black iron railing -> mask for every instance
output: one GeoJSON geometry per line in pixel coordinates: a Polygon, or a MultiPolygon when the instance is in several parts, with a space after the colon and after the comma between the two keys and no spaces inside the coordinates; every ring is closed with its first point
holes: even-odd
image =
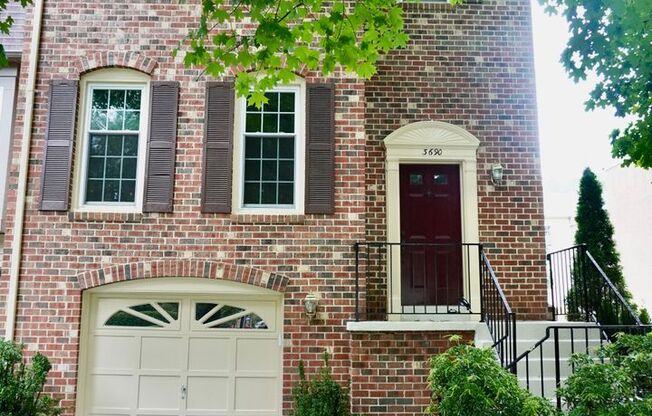
{"type": "Polygon", "coordinates": [[[551,253],[547,255],[550,276],[549,295],[555,320],[559,315],[564,316],[570,321],[596,322],[607,325],[642,325],[640,319],[587,249],[586,245],[579,245],[551,253]]]}
{"type": "Polygon", "coordinates": [[[480,305],[474,305],[471,296],[472,284],[477,284],[479,272],[480,245],[467,243],[458,244],[366,242],[354,244],[355,256],[356,311],[355,320],[385,320],[390,315],[480,314],[480,305]]]}
{"type": "Polygon", "coordinates": [[[480,275],[482,311],[481,317],[488,327],[494,342],[493,345],[497,353],[502,366],[506,367],[515,360],[517,351],[516,324],[516,315],[512,311],[493,270],[484,252],[481,247],[480,252],[480,275]]]}
{"type": "Polygon", "coordinates": [[[522,387],[536,395],[556,401],[557,409],[562,409],[563,403],[557,392],[563,381],[576,371],[570,359],[574,353],[584,353],[600,360],[604,359],[596,353],[599,348],[610,341],[613,333],[644,334],[652,331],[652,326],[646,325],[600,325],[596,324],[580,325],[568,325],[554,325],[546,328],[545,336],[532,347],[518,356],[512,363],[507,366],[509,370],[516,374],[522,387]]]}

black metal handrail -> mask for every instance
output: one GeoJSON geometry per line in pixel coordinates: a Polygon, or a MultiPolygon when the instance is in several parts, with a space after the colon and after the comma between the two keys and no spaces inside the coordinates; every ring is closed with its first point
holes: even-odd
{"type": "Polygon", "coordinates": [[[557,391],[564,379],[574,373],[575,369],[569,360],[574,353],[582,353],[594,356],[602,360],[601,356],[595,354],[597,349],[610,341],[615,333],[642,334],[652,332],[652,325],[601,325],[597,324],[581,325],[567,324],[569,325],[552,325],[546,328],[545,336],[526,351],[520,354],[507,368],[516,375],[527,390],[542,397],[551,397],[554,392],[557,407],[561,411],[563,403],[557,391]],[[549,361],[555,364],[550,368],[544,364],[549,361]],[[546,380],[555,382],[553,386],[547,385],[546,380]],[[562,367],[562,360],[567,360],[566,365],[562,367]],[[551,358],[546,352],[553,353],[551,358]]]}
{"type": "Polygon", "coordinates": [[[516,322],[516,315],[511,309],[492,267],[484,252],[481,247],[480,252],[480,275],[482,311],[481,316],[481,320],[485,322],[494,341],[492,347],[495,348],[502,366],[506,367],[515,360],[517,351],[516,322]]]}
{"type": "Polygon", "coordinates": [[[596,322],[607,325],[626,325],[631,324],[642,325],[641,321],[629,304],[590,253],[586,245],[582,244],[547,254],[550,275],[549,294],[555,319],[560,315],[565,316],[570,321],[596,322]]]}

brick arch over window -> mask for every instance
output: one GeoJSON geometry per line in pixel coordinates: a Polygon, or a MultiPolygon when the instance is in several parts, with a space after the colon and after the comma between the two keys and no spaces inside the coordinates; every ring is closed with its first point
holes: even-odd
{"type": "Polygon", "coordinates": [[[218,280],[224,280],[243,283],[280,292],[285,292],[289,278],[280,275],[253,268],[206,260],[163,260],[148,262],[137,262],[110,266],[105,268],[87,271],[76,276],[80,290],[85,290],[111,283],[133,280],[167,277],[202,278],[218,280]]]}
{"type": "Polygon", "coordinates": [[[90,54],[80,57],[75,64],[77,76],[80,77],[84,74],[100,68],[115,67],[128,68],[140,71],[151,76],[156,68],[157,64],[156,60],[149,58],[142,54],[137,52],[123,52],[105,51],[90,54]]]}

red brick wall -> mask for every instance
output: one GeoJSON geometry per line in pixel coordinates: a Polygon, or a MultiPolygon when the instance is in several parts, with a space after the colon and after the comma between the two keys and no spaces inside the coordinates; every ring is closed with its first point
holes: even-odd
{"type": "MultiPolygon", "coordinates": [[[[335,215],[265,216],[209,215],[200,213],[200,197],[205,77],[197,70],[185,69],[180,59],[174,60],[169,53],[198,19],[198,1],[189,3],[122,0],[86,1],[46,1],[38,77],[29,173],[16,338],[51,357],[53,365],[50,390],[62,398],[68,416],[74,407],[82,294],[76,277],[82,273],[115,265],[136,264],[155,261],[209,260],[276,273],[290,279],[285,294],[285,372],[287,405],[298,359],[316,362],[325,348],[332,349],[335,374],[343,381],[349,379],[348,336],[344,324],[353,314],[351,259],[353,242],[364,239],[364,117],[363,82],[336,73],[336,211],[335,215]],[[39,211],[38,206],[47,114],[47,82],[52,79],[76,79],[83,68],[101,52],[110,52],[119,57],[125,52],[135,52],[156,61],[152,80],[178,80],[181,84],[173,214],[114,215],[77,215],[39,211]],[[313,325],[307,325],[300,300],[310,291],[319,292],[321,318],[313,325]]],[[[6,224],[13,225],[16,198],[17,166],[23,123],[19,116],[13,151],[13,161],[6,224]]],[[[1,300],[5,299],[12,232],[7,230],[0,287],[1,300]]],[[[5,324],[4,304],[0,307],[0,328],[5,324]]],[[[24,91],[19,98],[19,109],[24,109],[24,91]]],[[[306,81],[320,81],[312,74],[307,74],[306,81]]],[[[25,69],[21,81],[25,83],[25,69]]]]}
{"type": "MultiPolygon", "coordinates": [[[[428,358],[443,352],[451,346],[448,337],[452,334],[445,332],[404,332],[400,333],[384,332],[357,332],[352,334],[351,347],[351,372],[352,388],[351,392],[353,413],[364,415],[400,415],[421,416],[430,402],[430,393],[427,387],[427,379],[429,372],[428,358]]],[[[474,334],[467,332],[455,333],[463,336],[465,340],[471,340],[474,334]]]]}
{"type": "Polygon", "coordinates": [[[487,250],[489,259],[506,291],[511,305],[522,318],[535,319],[544,317],[546,305],[546,286],[543,199],[539,154],[534,72],[529,0],[491,0],[454,8],[445,4],[404,4],[406,29],[412,39],[406,49],[397,51],[382,59],[378,75],[365,85],[367,148],[366,174],[367,194],[367,235],[371,240],[386,240],[384,152],[381,141],[397,128],[412,122],[428,120],[442,121],[462,126],[481,141],[478,153],[478,183],[480,240],[487,250]],[[505,168],[505,186],[494,187],[490,181],[489,170],[493,163],[501,163],[505,168]]]}
{"type": "MultiPolygon", "coordinates": [[[[352,343],[344,323],[354,315],[352,243],[369,237],[382,239],[384,231],[383,156],[380,140],[405,122],[431,119],[461,124],[483,141],[480,152],[480,213],[482,241],[494,244],[490,255],[519,312],[540,313],[546,300],[537,287],[543,282],[543,222],[532,72],[528,0],[511,0],[469,5],[452,12],[446,5],[406,5],[408,30],[414,39],[409,48],[384,59],[378,76],[368,84],[336,73],[336,211],[335,215],[273,216],[206,215],[200,212],[200,196],[205,77],[171,58],[170,51],[197,20],[197,4],[124,0],[98,0],[86,2],[46,1],[35,102],[20,282],[16,339],[48,355],[54,365],[48,390],[63,398],[66,416],[74,414],[82,287],[78,276],[100,269],[115,267],[125,272],[144,263],[184,264],[190,259],[236,265],[248,270],[260,270],[286,277],[285,308],[284,408],[291,406],[291,389],[299,359],[318,366],[324,348],[332,350],[334,372],[341,381],[348,381],[351,375],[352,347],[361,352],[373,336],[361,336],[352,343]],[[38,206],[47,112],[47,83],[52,79],[76,79],[96,56],[123,56],[127,51],[155,61],[152,80],[178,80],[181,85],[173,213],[117,216],[40,212],[38,206]],[[507,165],[508,188],[492,190],[485,170],[493,160],[507,165]],[[304,319],[301,300],[311,290],[320,293],[320,316],[312,326],[304,319]],[[524,288],[534,288],[527,296],[524,288]]],[[[20,93],[6,214],[7,228],[0,281],[0,300],[5,301],[16,198],[17,168],[23,127],[24,90],[20,93]]],[[[420,361],[446,347],[442,337],[432,334],[433,345],[421,346],[418,334],[386,335],[404,343],[406,363],[420,361]]],[[[5,328],[5,305],[0,303],[0,330],[5,328]]],[[[364,388],[354,380],[354,395],[359,401],[364,388]]],[[[25,84],[27,59],[22,60],[21,82],[25,84]]],[[[403,410],[416,413],[417,401],[403,410]]],[[[184,267],[170,266],[172,276],[184,267]]],[[[359,364],[364,354],[353,355],[359,364]]],[[[320,79],[307,73],[307,81],[320,79]]]]}

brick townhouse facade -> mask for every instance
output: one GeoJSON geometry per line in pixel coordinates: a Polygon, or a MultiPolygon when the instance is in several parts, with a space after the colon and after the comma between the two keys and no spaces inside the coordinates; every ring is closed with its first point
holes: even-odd
{"type": "MultiPolygon", "coordinates": [[[[100,0],[44,2],[31,126],[24,126],[31,36],[25,38],[5,218],[6,230],[0,292],[0,327],[16,340],[47,355],[53,364],[48,391],[61,398],[65,415],[289,415],[298,362],[302,359],[312,375],[328,350],[336,379],[350,385],[354,414],[417,415],[428,405],[427,358],[446,349],[451,332],[472,338],[483,300],[473,257],[481,242],[514,310],[522,319],[542,319],[547,309],[542,190],[539,159],[529,0],[485,0],[454,8],[441,2],[402,3],[410,45],[381,59],[378,74],[366,82],[340,71],[327,77],[308,72],[269,93],[270,103],[261,110],[249,107],[233,93],[232,78],[210,79],[196,69],[188,69],[169,53],[198,20],[198,2],[100,0]],[[25,198],[18,194],[21,146],[30,139],[25,198]],[[437,242],[448,249],[387,249],[384,242],[437,242]],[[24,200],[21,251],[16,255],[15,220],[24,200]],[[311,294],[318,298],[316,317],[308,320],[304,301],[311,294]],[[374,264],[368,247],[383,247],[383,260],[374,264]],[[429,313],[441,306],[447,311],[457,308],[456,319],[429,313]],[[500,164],[504,178],[492,180],[491,169],[500,164]],[[12,278],[17,285],[15,311],[12,305],[12,278]],[[424,309],[407,317],[406,306],[424,309]]],[[[33,22],[34,8],[28,8],[27,27],[33,22]]]]}

